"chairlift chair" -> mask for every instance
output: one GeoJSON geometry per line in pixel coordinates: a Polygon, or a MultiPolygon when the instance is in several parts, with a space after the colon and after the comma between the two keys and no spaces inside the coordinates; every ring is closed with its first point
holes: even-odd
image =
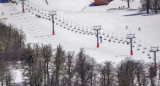
{"type": "Polygon", "coordinates": [[[139,44],[137,47],[138,52],[140,49],[139,44]]]}
{"type": "Polygon", "coordinates": [[[131,46],[134,47],[135,47],[135,45],[131,46]]]}
{"type": "Polygon", "coordinates": [[[118,40],[118,37],[116,37],[115,40],[118,40]]]}
{"type": "Polygon", "coordinates": [[[74,31],[74,29],[70,30],[73,31],[74,31]]]}
{"type": "Polygon", "coordinates": [[[60,24],[60,27],[62,27],[62,24],[60,24]]]}
{"type": "Polygon", "coordinates": [[[57,17],[55,17],[55,20],[57,20],[57,17]]]}
{"type": "Polygon", "coordinates": [[[110,39],[107,41],[111,42],[111,39],[110,39]]]}
{"type": "Polygon", "coordinates": [[[143,49],[142,53],[144,54],[145,52],[143,49]]]}
{"type": "Polygon", "coordinates": [[[120,43],[120,40],[117,42],[120,43]]]}
{"type": "Polygon", "coordinates": [[[147,55],[148,56],[150,56],[149,52],[147,55]]]}

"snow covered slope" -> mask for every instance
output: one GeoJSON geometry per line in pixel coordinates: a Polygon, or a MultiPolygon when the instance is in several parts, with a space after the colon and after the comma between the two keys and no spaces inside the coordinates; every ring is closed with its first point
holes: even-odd
{"type": "MultiPolygon", "coordinates": [[[[134,54],[133,58],[136,59],[148,61],[153,61],[153,59],[148,59],[147,52],[151,46],[159,46],[160,42],[159,36],[160,37],[159,31],[160,23],[159,25],[160,19],[160,15],[147,15],[142,12],[139,12],[138,9],[140,5],[138,0],[131,2],[131,9],[124,8],[119,11],[119,7],[123,6],[127,7],[127,3],[123,1],[117,0],[112,1],[108,6],[93,7],[89,7],[89,4],[93,1],[87,0],[48,0],[48,6],[45,2],[45,0],[29,0],[25,6],[27,8],[26,13],[21,13],[21,1],[18,6],[14,5],[6,4],[0,4],[0,11],[2,11],[6,14],[4,16],[0,16],[1,19],[6,17],[8,18],[7,23],[11,23],[22,29],[26,35],[27,39],[27,42],[36,43],[40,43],[51,44],[55,48],[59,43],[63,46],[65,50],[78,52],[81,48],[85,48],[86,53],[88,54],[99,62],[103,62],[107,60],[115,62],[119,62],[123,59],[130,56],[130,46],[125,43],[124,45],[121,39],[125,42],[125,35],[131,32],[136,34],[136,38],[134,46],[134,54]],[[55,20],[57,25],[55,27],[56,34],[54,37],[52,34],[52,25],[51,21],[35,17],[35,14],[39,14],[42,18],[46,13],[48,16],[49,12],[55,10],[58,12],[55,20]],[[95,34],[91,35],[90,33],[94,33],[92,26],[96,25],[102,25],[101,34],[104,40],[100,45],[100,48],[96,48],[96,39],[95,34]],[[138,31],[139,26],[141,29],[141,31],[138,31]],[[146,46],[148,50],[145,50],[144,50],[145,47],[146,46]],[[112,42],[108,42],[109,38],[112,42]],[[141,48],[138,52],[137,48],[141,48]],[[138,47],[141,43],[142,46],[138,47]],[[41,11],[44,14],[40,14],[41,11]],[[113,36],[115,39],[111,39],[113,36]],[[145,53],[142,53],[143,49],[145,53]],[[119,41],[116,40],[117,37],[119,41]],[[125,27],[128,26],[128,29],[125,27]],[[109,35],[109,37],[105,36],[109,35]],[[76,29],[73,28],[76,27],[76,29]]],[[[159,52],[158,55],[159,57],[159,52]]],[[[151,55],[153,58],[152,54],[151,55]]]]}
{"type": "MultiPolygon", "coordinates": [[[[151,52],[150,54],[152,58],[150,60],[147,55],[149,50],[151,46],[160,46],[160,33],[159,35],[160,29],[159,30],[160,24],[159,25],[160,20],[160,14],[154,15],[147,15],[143,12],[139,12],[138,10],[140,6],[139,0],[131,2],[131,9],[124,8],[119,10],[119,7],[123,6],[127,7],[127,3],[123,1],[119,0],[115,0],[111,2],[108,6],[90,7],[89,8],[89,4],[94,0],[48,0],[48,6],[45,2],[45,0],[29,0],[29,2],[27,1],[25,5],[26,10],[25,14],[21,12],[21,1],[18,5],[8,4],[0,4],[0,13],[4,11],[4,15],[0,15],[0,20],[8,24],[10,23],[23,30],[26,35],[26,43],[38,43],[51,44],[55,49],[58,44],[61,44],[65,50],[70,51],[75,51],[76,54],[80,49],[80,48],[84,48],[87,54],[94,58],[99,63],[103,62],[107,60],[117,63],[127,57],[132,57],[134,59],[139,60],[143,60],[147,62],[153,62],[153,55],[151,52]],[[97,25],[102,25],[101,36],[104,38],[103,43],[100,43],[100,48],[96,48],[96,37],[92,27],[97,25]],[[134,55],[130,56],[130,45],[127,45],[126,41],[126,35],[130,33],[130,32],[135,34],[136,38],[134,41],[134,55]],[[47,19],[51,18],[47,16],[50,11],[54,11],[57,10],[57,16],[55,16],[55,29],[56,35],[52,36],[52,22],[47,19]],[[40,18],[35,17],[35,14],[39,15],[42,17],[40,18]],[[141,29],[140,31],[138,30],[139,26],[141,29]],[[111,42],[108,41],[110,38],[111,42]],[[125,27],[128,26],[128,29],[125,27]]],[[[157,58],[159,62],[160,53],[158,51],[157,58]]],[[[15,82],[20,82],[19,80],[15,82]]]]}

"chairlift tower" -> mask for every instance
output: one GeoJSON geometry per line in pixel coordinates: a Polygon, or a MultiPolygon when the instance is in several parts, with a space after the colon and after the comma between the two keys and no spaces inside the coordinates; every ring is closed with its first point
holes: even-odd
{"type": "Polygon", "coordinates": [[[130,44],[131,50],[130,51],[130,55],[133,55],[133,40],[135,37],[136,39],[135,34],[131,34],[131,33],[126,35],[128,36],[125,38],[130,39],[130,44]]]}
{"type": "Polygon", "coordinates": [[[156,68],[157,68],[156,59],[156,54],[159,50],[159,47],[152,47],[149,49],[151,50],[149,51],[154,53],[154,63],[155,61],[154,66],[156,68]]]}
{"type": "Polygon", "coordinates": [[[25,13],[24,4],[24,0],[22,0],[22,12],[25,13]]]}
{"type": "Polygon", "coordinates": [[[99,30],[103,29],[101,27],[101,25],[98,26],[93,26],[94,29],[92,30],[94,30],[98,33],[96,33],[97,41],[97,48],[99,48],[99,30]]]}
{"type": "Polygon", "coordinates": [[[52,34],[55,35],[54,24],[54,16],[57,15],[56,11],[52,11],[51,13],[52,17],[52,27],[53,29],[52,34]]]}

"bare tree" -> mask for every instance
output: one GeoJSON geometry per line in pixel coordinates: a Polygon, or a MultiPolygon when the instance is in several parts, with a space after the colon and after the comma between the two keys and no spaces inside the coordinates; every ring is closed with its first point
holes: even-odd
{"type": "Polygon", "coordinates": [[[101,79],[101,86],[113,86],[114,85],[113,80],[114,82],[114,70],[112,62],[108,61],[107,60],[104,64],[104,66],[100,67],[101,79]]]}
{"type": "Polygon", "coordinates": [[[74,59],[74,52],[68,52],[66,58],[67,56],[66,61],[66,65],[67,69],[66,67],[67,71],[68,79],[67,80],[67,84],[68,86],[72,86],[72,79],[74,75],[74,66],[75,68],[74,62],[75,64],[74,59]]]}
{"type": "Polygon", "coordinates": [[[49,63],[51,59],[52,54],[52,50],[51,45],[42,45],[42,49],[41,50],[43,58],[44,64],[43,68],[44,66],[44,86],[50,85],[50,78],[49,67],[49,63]]]}
{"type": "Polygon", "coordinates": [[[62,69],[65,62],[65,52],[62,48],[60,44],[58,47],[57,45],[57,48],[55,60],[55,75],[56,73],[55,78],[55,86],[59,86],[59,79],[60,73],[62,69]]]}
{"type": "Polygon", "coordinates": [[[151,86],[157,86],[155,84],[155,80],[157,73],[156,69],[157,71],[156,67],[155,69],[152,65],[150,65],[149,70],[149,77],[151,84],[151,86]]]}
{"type": "Polygon", "coordinates": [[[92,72],[93,66],[89,61],[88,59],[90,59],[86,54],[85,56],[84,51],[82,48],[78,54],[76,61],[76,68],[75,66],[76,71],[78,74],[80,78],[81,82],[81,86],[87,86],[90,84],[86,82],[89,82],[89,74],[92,72]]]}
{"type": "Polygon", "coordinates": [[[127,60],[126,58],[124,62],[122,61],[120,65],[119,63],[119,66],[117,68],[117,73],[118,85],[121,86],[134,86],[135,85],[134,82],[135,76],[136,62],[133,60],[131,60],[127,58],[127,60]]]}
{"type": "Polygon", "coordinates": [[[135,71],[138,84],[138,86],[147,86],[148,83],[147,82],[146,76],[147,76],[145,69],[146,71],[145,66],[145,65],[143,61],[137,61],[136,67],[136,71],[135,71]]]}

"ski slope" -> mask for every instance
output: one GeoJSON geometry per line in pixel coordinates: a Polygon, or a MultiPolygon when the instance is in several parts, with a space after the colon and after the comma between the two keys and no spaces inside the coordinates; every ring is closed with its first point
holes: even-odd
{"type": "Polygon", "coordinates": [[[51,21],[35,17],[35,15],[30,12],[29,13],[26,9],[26,13],[21,13],[21,3],[17,4],[19,6],[6,4],[1,4],[1,11],[5,12],[5,15],[0,17],[2,18],[7,17],[8,19],[6,22],[14,25],[22,29],[26,35],[27,39],[27,43],[39,43],[52,44],[55,49],[58,44],[61,44],[66,50],[71,51],[75,51],[76,53],[81,49],[79,48],[84,48],[87,54],[96,59],[96,61],[100,63],[106,60],[112,61],[116,63],[127,57],[130,57],[130,46],[125,43],[125,44],[120,43],[108,42],[110,38],[104,37],[107,35],[112,36],[116,38],[125,40],[126,34],[133,33],[136,35],[136,39],[133,41],[136,41],[135,45],[133,58],[135,59],[148,61],[152,61],[154,59],[148,59],[146,51],[145,50],[145,54],[142,54],[143,48],[146,46],[148,49],[152,46],[159,46],[160,42],[159,36],[159,30],[160,24],[159,26],[160,16],[158,15],[147,15],[143,13],[137,12],[140,5],[138,1],[131,2],[131,9],[126,9],[118,10],[119,6],[126,6],[126,2],[118,0],[112,1],[108,6],[90,7],[86,7],[84,11],[79,10],[88,5],[91,1],[82,1],[81,5],[77,6],[73,6],[80,2],[80,0],[76,0],[79,2],[72,1],[70,2],[67,0],[63,0],[55,1],[57,0],[49,1],[49,6],[42,0],[38,0],[34,1],[32,0],[25,3],[31,3],[31,7],[34,4],[35,9],[37,9],[41,12],[44,12],[57,9],[57,15],[56,17],[71,25],[81,29],[90,31],[94,28],[91,26],[102,25],[101,35],[103,33],[106,33],[102,37],[107,39],[102,41],[104,42],[100,44],[100,48],[96,48],[96,39],[95,35],[90,35],[81,33],[81,34],[75,32],[62,27],[60,27],[61,22],[54,20],[60,24],[55,26],[56,35],[54,37],[52,34],[52,25],[51,21]],[[140,51],[137,51],[138,44],[142,44],[140,51]],[[73,9],[65,7],[68,3],[73,5],[70,5],[73,9]],[[65,3],[67,4],[56,4],[61,2],[65,3]],[[138,31],[139,26],[141,29],[141,31],[138,31]],[[129,29],[125,29],[127,25],[129,29]],[[42,8],[37,8],[40,7],[42,8]]]}
{"type": "MultiPolygon", "coordinates": [[[[134,59],[138,60],[142,60],[146,62],[153,62],[153,55],[151,52],[150,54],[152,58],[150,60],[147,55],[151,46],[159,46],[160,42],[159,35],[160,29],[159,30],[160,24],[159,25],[160,20],[160,14],[154,15],[150,14],[148,15],[143,12],[139,12],[140,4],[138,0],[131,2],[131,9],[124,8],[120,10],[118,8],[123,6],[127,7],[127,3],[123,1],[117,0],[112,1],[108,6],[89,7],[89,4],[94,1],[90,0],[48,0],[48,6],[45,2],[45,0],[30,0],[25,2],[25,13],[21,13],[21,2],[18,3],[18,5],[8,4],[0,4],[0,13],[4,11],[4,15],[0,14],[0,18],[2,22],[6,22],[7,24],[11,24],[18,28],[23,30],[26,35],[26,43],[38,43],[51,44],[55,49],[57,45],[61,44],[65,50],[70,51],[75,51],[76,55],[80,49],[84,47],[86,54],[92,57],[99,63],[101,63],[107,60],[112,61],[116,64],[127,57],[130,57],[134,59]],[[96,47],[96,36],[93,30],[93,26],[97,25],[102,25],[101,35],[105,40],[102,41],[99,48],[96,47]],[[123,44],[124,41],[128,41],[125,36],[130,33],[134,33],[136,37],[134,41],[134,49],[133,47],[134,55],[130,56],[130,46],[126,42],[123,44]],[[55,34],[57,35],[52,36],[52,22],[47,19],[52,18],[44,15],[48,15],[50,11],[57,11],[57,15],[55,17],[55,34]],[[35,17],[35,14],[41,15],[41,17],[45,17],[44,19],[35,17]],[[141,29],[140,31],[138,30],[139,26],[141,29]],[[110,38],[111,42],[108,41],[110,38]],[[146,47],[148,49],[143,49],[146,47]],[[146,53],[141,53],[144,51],[146,53]],[[128,29],[125,27],[128,26],[128,29]]],[[[157,56],[158,62],[159,60],[160,54],[158,51],[157,56]]]]}

